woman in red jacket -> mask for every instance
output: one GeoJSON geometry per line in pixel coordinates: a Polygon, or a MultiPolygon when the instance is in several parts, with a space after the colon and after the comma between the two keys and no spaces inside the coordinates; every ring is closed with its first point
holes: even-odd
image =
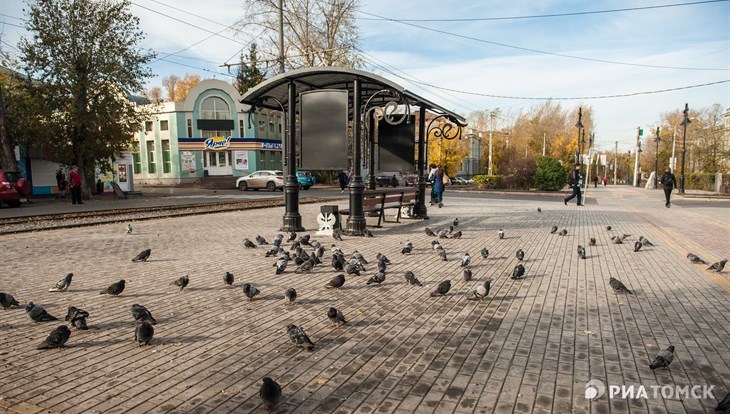
{"type": "Polygon", "coordinates": [[[81,196],[81,187],[82,183],[81,179],[81,175],[79,174],[78,167],[74,165],[71,170],[69,177],[69,183],[71,191],[72,204],[83,204],[81,196]]]}

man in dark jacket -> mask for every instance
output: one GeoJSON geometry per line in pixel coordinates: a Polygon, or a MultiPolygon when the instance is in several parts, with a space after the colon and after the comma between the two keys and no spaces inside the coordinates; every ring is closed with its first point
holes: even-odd
{"type": "Polygon", "coordinates": [[[568,201],[572,200],[573,198],[577,197],[577,206],[582,206],[582,195],[580,189],[581,184],[582,186],[583,178],[580,173],[581,167],[580,163],[577,163],[569,178],[569,183],[572,188],[572,195],[564,200],[564,204],[567,205],[568,201]]]}
{"type": "Polygon", "coordinates": [[[670,199],[672,190],[677,187],[676,180],[675,176],[671,173],[669,168],[667,168],[661,178],[661,182],[663,186],[664,191],[666,200],[665,207],[670,208],[671,206],[670,199]]]}

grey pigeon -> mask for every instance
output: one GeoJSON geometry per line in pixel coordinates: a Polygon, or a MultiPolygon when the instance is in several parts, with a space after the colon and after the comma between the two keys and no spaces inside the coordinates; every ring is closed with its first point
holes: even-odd
{"type": "Polygon", "coordinates": [[[518,249],[516,252],[516,258],[520,261],[522,261],[524,258],[524,251],[522,249],[518,249]]]}
{"type": "Polygon", "coordinates": [[[181,277],[170,283],[170,285],[174,285],[179,287],[182,292],[189,283],[189,277],[186,275],[181,277]]]}
{"type": "Polygon", "coordinates": [[[453,223],[453,227],[457,227],[459,224],[459,219],[458,217],[454,219],[453,223]]]}
{"type": "Polygon", "coordinates": [[[462,231],[458,231],[454,233],[451,236],[452,239],[460,239],[462,235],[462,231]]]}
{"type": "Polygon", "coordinates": [[[431,242],[433,250],[437,250],[441,248],[442,248],[438,240],[434,240],[431,242]]]}
{"type": "Polygon", "coordinates": [[[274,239],[273,241],[273,245],[277,247],[279,247],[281,244],[283,240],[283,235],[281,234],[277,234],[274,239]]]}
{"type": "Polygon", "coordinates": [[[68,273],[65,277],[56,282],[54,286],[49,289],[49,292],[63,292],[67,291],[70,286],[72,280],[73,274],[74,273],[68,273]]]}
{"type": "Polygon", "coordinates": [[[440,249],[439,251],[438,249],[438,253],[441,258],[442,261],[447,261],[447,257],[446,253],[444,249],[440,249]]]}
{"type": "Polygon", "coordinates": [[[438,236],[440,238],[448,238],[449,231],[448,230],[448,229],[443,229],[439,231],[438,236]]]}
{"type": "Polygon", "coordinates": [[[525,273],[525,269],[523,265],[522,264],[518,264],[513,270],[511,277],[511,279],[517,280],[523,278],[525,273]]]}
{"type": "Polygon", "coordinates": [[[366,229],[365,232],[365,236],[369,238],[373,238],[374,236],[372,232],[368,229],[366,229]]]}
{"type": "Polygon", "coordinates": [[[427,236],[436,237],[436,235],[430,228],[426,227],[425,230],[425,232],[427,236]]]}
{"type": "Polygon", "coordinates": [[[304,330],[303,327],[299,327],[293,324],[289,324],[287,328],[287,332],[291,341],[295,346],[305,348],[309,351],[313,351],[315,346],[315,345],[310,339],[304,330]]]}
{"type": "Polygon", "coordinates": [[[321,243],[320,242],[316,240],[312,240],[311,242],[310,240],[310,246],[315,249],[319,249],[321,247],[321,243]]]}
{"type": "Polygon", "coordinates": [[[607,232],[608,231],[611,231],[612,229],[612,228],[610,225],[606,227],[607,232]]]}
{"type": "Polygon", "coordinates": [[[135,332],[134,340],[137,345],[140,346],[144,345],[148,345],[152,339],[154,335],[154,327],[148,322],[146,321],[136,327],[135,332]]]}
{"type": "Polygon", "coordinates": [[[365,259],[363,255],[356,250],[355,250],[352,255],[352,257],[357,259],[360,262],[364,264],[368,264],[368,261],[365,259]]]}
{"type": "Polygon", "coordinates": [[[339,274],[331,279],[327,285],[324,287],[329,288],[339,288],[343,286],[346,280],[344,274],[339,274]]]}
{"type": "Polygon", "coordinates": [[[223,277],[224,283],[229,286],[232,286],[234,282],[234,275],[229,272],[225,272],[224,276],[223,277]]]}
{"type": "Polygon", "coordinates": [[[338,229],[334,229],[333,232],[332,236],[335,240],[342,241],[342,230],[338,229]]]}
{"type": "Polygon", "coordinates": [[[283,250],[278,246],[276,244],[265,253],[265,257],[271,257],[281,253],[279,252],[283,250]]]}
{"type": "Polygon", "coordinates": [[[378,285],[385,281],[386,277],[385,273],[383,272],[378,272],[369,279],[366,283],[368,285],[374,284],[378,284],[378,285]]]}
{"type": "Polygon", "coordinates": [[[568,232],[567,229],[564,229],[562,230],[557,234],[561,236],[566,236],[568,232]]]}
{"type": "Polygon", "coordinates": [[[7,309],[11,307],[18,307],[22,306],[20,304],[11,294],[3,292],[0,292],[0,306],[1,306],[5,309],[7,309]]]}
{"type": "Polygon", "coordinates": [[[730,409],[730,392],[728,392],[721,402],[719,402],[715,409],[715,411],[722,411],[730,409]]]}
{"type": "Polygon", "coordinates": [[[149,258],[151,253],[151,249],[146,249],[141,252],[131,260],[134,262],[146,262],[149,258]]]}
{"type": "Polygon", "coordinates": [[[542,211],[540,207],[538,207],[537,210],[538,213],[541,213],[542,211]]]}
{"type": "Polygon", "coordinates": [[[706,270],[711,270],[715,272],[720,273],[724,268],[724,267],[728,260],[724,259],[709,266],[706,270]]]}
{"type": "Polygon", "coordinates": [[[461,267],[468,267],[471,262],[471,257],[468,252],[465,252],[461,259],[461,267]]]}
{"type": "Polygon", "coordinates": [[[558,228],[557,226],[553,225],[551,229],[550,234],[553,234],[557,232],[558,228]]]}
{"type": "Polygon", "coordinates": [[[300,237],[298,240],[301,246],[302,245],[306,246],[310,245],[310,239],[311,237],[308,233],[307,235],[300,237]]]}
{"type": "Polygon", "coordinates": [[[490,291],[491,285],[491,279],[487,279],[483,284],[478,286],[473,292],[472,290],[472,295],[467,299],[471,300],[482,300],[482,301],[486,299],[490,291]]]}
{"type": "MultiPolygon", "coordinates": [[[[295,268],[295,273],[299,274],[304,273],[309,273],[314,267],[315,263],[314,259],[310,258],[310,259],[302,263],[296,270],[295,268]]],[[[278,267],[277,270],[278,272],[278,267]]]]}
{"type": "Polygon", "coordinates": [[[633,294],[633,292],[626,287],[622,282],[617,279],[613,277],[610,277],[609,283],[610,285],[616,293],[624,293],[633,294]]]}
{"type": "Polygon", "coordinates": [[[621,235],[621,239],[622,241],[627,239],[627,238],[631,236],[631,234],[625,234],[625,233],[621,235]]]}
{"type": "Polygon", "coordinates": [[[294,259],[295,265],[299,266],[303,264],[306,260],[305,260],[298,256],[295,256],[294,259]]]}
{"type": "Polygon", "coordinates": [[[28,315],[33,321],[38,322],[42,322],[53,321],[57,320],[57,318],[47,313],[47,312],[41,305],[36,305],[31,301],[26,305],[25,309],[28,315]]]}
{"type": "Polygon", "coordinates": [[[301,247],[299,242],[297,241],[296,241],[292,243],[289,249],[291,251],[293,251],[301,247]]]}
{"type": "Polygon", "coordinates": [[[671,345],[666,349],[660,351],[651,363],[649,367],[653,370],[659,368],[664,368],[669,366],[673,360],[675,347],[671,345]]]}
{"type": "Polygon", "coordinates": [[[390,260],[383,254],[379,253],[376,254],[376,259],[387,264],[391,264],[390,260]]]}
{"type": "Polygon", "coordinates": [[[484,259],[487,259],[489,255],[489,250],[487,248],[483,248],[480,253],[481,253],[481,257],[484,259]]]}
{"type": "Polygon", "coordinates": [[[243,238],[243,243],[244,247],[249,248],[256,248],[257,246],[252,241],[247,238],[245,238],[244,240],[243,238]]]}
{"type": "Polygon", "coordinates": [[[409,254],[412,252],[413,248],[412,242],[408,241],[401,251],[402,254],[409,254]]]}
{"type": "Polygon", "coordinates": [[[293,304],[297,297],[297,293],[295,289],[293,288],[288,288],[285,292],[285,297],[287,300],[289,304],[293,304]]]}
{"type": "Polygon", "coordinates": [[[693,263],[706,264],[708,263],[696,255],[692,253],[688,253],[687,256],[687,258],[693,263]]]}
{"type": "Polygon", "coordinates": [[[586,252],[585,248],[582,245],[578,245],[577,251],[579,259],[586,259],[586,252]]]}
{"type": "Polygon", "coordinates": [[[320,246],[315,250],[314,255],[314,256],[321,259],[324,255],[325,251],[325,248],[322,246],[320,246]]]}
{"type": "Polygon", "coordinates": [[[612,238],[614,244],[623,244],[623,242],[620,237],[616,236],[613,237],[615,238],[612,238]]]}
{"type": "Polygon", "coordinates": [[[498,232],[498,235],[500,239],[504,239],[505,234],[504,230],[500,228],[498,232]]]}
{"type": "Polygon", "coordinates": [[[642,236],[641,237],[640,235],[639,240],[644,246],[655,246],[650,241],[642,236]]]}
{"type": "Polygon", "coordinates": [[[264,377],[262,381],[263,381],[259,391],[259,395],[263,402],[269,412],[275,411],[281,399],[282,393],[280,385],[275,381],[269,377],[264,377]]]}
{"type": "Polygon", "coordinates": [[[378,261],[377,267],[379,272],[385,272],[387,268],[387,263],[383,261],[378,261]]]}
{"type": "Polygon", "coordinates": [[[279,275],[283,273],[287,267],[288,266],[288,262],[285,257],[281,256],[283,257],[279,257],[277,261],[274,265],[276,268],[275,274],[279,275]]]}
{"type": "Polygon", "coordinates": [[[328,318],[333,325],[338,327],[347,323],[347,322],[343,314],[340,310],[333,307],[330,307],[327,313],[328,318]]]}
{"type": "Polygon", "coordinates": [[[332,258],[332,267],[337,271],[343,271],[345,262],[344,256],[338,255],[333,255],[332,258]]]}
{"type": "Polygon", "coordinates": [[[430,294],[431,297],[443,296],[447,294],[450,289],[451,285],[451,284],[450,280],[446,280],[439,283],[436,290],[430,294]]]}
{"type": "Polygon", "coordinates": [[[471,281],[472,277],[472,271],[469,269],[464,269],[462,275],[463,275],[463,279],[466,283],[467,282],[471,281]]]}
{"type": "Polygon", "coordinates": [[[596,244],[596,239],[594,238],[590,238],[589,242],[589,246],[595,246],[596,244]]]}
{"type": "Polygon", "coordinates": [[[259,235],[258,234],[255,238],[256,242],[260,245],[268,245],[268,243],[265,238],[259,235]]]}
{"type": "Polygon", "coordinates": [[[143,322],[148,322],[153,325],[157,324],[156,323],[156,319],[152,316],[150,311],[145,307],[141,305],[137,304],[133,304],[131,307],[131,311],[132,315],[136,322],[140,323],[143,322]]]}
{"type": "Polygon", "coordinates": [[[126,282],[123,279],[119,281],[114,283],[110,285],[105,289],[101,291],[100,290],[100,294],[107,294],[116,296],[122,293],[124,290],[126,282]]]}
{"type": "Polygon", "coordinates": [[[290,232],[288,237],[287,242],[293,241],[295,240],[297,236],[296,232],[290,232]]]}
{"type": "Polygon", "coordinates": [[[39,345],[38,345],[37,349],[44,349],[59,348],[63,347],[70,337],[71,333],[70,329],[66,325],[61,325],[54,329],[50,333],[44,341],[39,345]]]}
{"type": "Polygon", "coordinates": [[[413,272],[409,271],[406,271],[404,276],[405,276],[406,281],[411,285],[420,286],[422,286],[421,282],[417,279],[413,272]]]}
{"type": "Polygon", "coordinates": [[[360,274],[360,270],[357,265],[353,264],[354,263],[350,263],[345,266],[346,273],[353,276],[353,274],[359,276],[360,274]]]}
{"type": "Polygon", "coordinates": [[[85,319],[89,317],[89,312],[77,308],[71,305],[68,310],[65,320],[71,323],[75,327],[80,330],[89,330],[85,319]]]}
{"type": "Polygon", "coordinates": [[[258,289],[251,284],[247,283],[245,283],[242,287],[243,293],[250,299],[248,300],[253,300],[255,296],[257,296],[260,292],[258,289]]]}
{"type": "Polygon", "coordinates": [[[634,252],[639,252],[643,245],[641,242],[637,241],[634,244],[634,249],[633,247],[634,252]]]}
{"type": "Polygon", "coordinates": [[[132,228],[131,224],[128,224],[127,228],[126,229],[126,234],[131,234],[133,232],[133,228],[132,228]]]}

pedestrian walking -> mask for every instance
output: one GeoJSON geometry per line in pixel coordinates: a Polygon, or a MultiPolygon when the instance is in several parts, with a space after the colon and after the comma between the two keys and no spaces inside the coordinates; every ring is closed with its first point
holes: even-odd
{"type": "Polygon", "coordinates": [[[671,208],[671,203],[670,201],[672,190],[677,187],[676,180],[675,176],[671,172],[669,168],[667,168],[661,178],[661,183],[662,183],[665,195],[665,208],[671,208]]]}
{"type": "Polygon", "coordinates": [[[348,183],[348,179],[347,174],[343,171],[341,170],[338,175],[337,178],[338,181],[341,189],[341,192],[344,192],[346,187],[348,183]]]}
{"type": "Polygon", "coordinates": [[[74,165],[71,170],[69,177],[69,183],[71,191],[72,204],[83,204],[81,196],[81,187],[82,183],[81,176],[78,169],[78,166],[74,165]]]}
{"type": "Polygon", "coordinates": [[[606,187],[607,185],[608,180],[606,176],[604,176],[602,182],[603,180],[603,186],[606,187]]]}
{"type": "Polygon", "coordinates": [[[597,188],[597,185],[599,180],[597,176],[593,176],[592,181],[594,185],[594,188],[597,188]]]}
{"type": "Polygon", "coordinates": [[[428,177],[428,181],[431,182],[431,193],[430,191],[431,196],[430,205],[434,205],[434,204],[438,203],[438,199],[435,190],[434,192],[434,187],[433,182],[434,184],[435,177],[437,170],[437,165],[431,163],[429,167],[430,169],[428,177]]]}
{"type": "Polygon", "coordinates": [[[581,164],[577,163],[574,170],[572,171],[569,179],[569,183],[572,188],[572,195],[569,197],[564,199],[564,204],[567,205],[568,201],[572,200],[573,198],[577,197],[577,206],[582,206],[582,195],[579,187],[583,184],[583,177],[580,173],[581,168],[581,164]]]}
{"type": "Polygon", "coordinates": [[[65,199],[66,191],[68,183],[62,170],[60,168],[57,170],[56,177],[57,184],[59,195],[59,199],[65,199]]]}
{"type": "Polygon", "coordinates": [[[443,207],[443,193],[445,189],[445,186],[448,182],[449,178],[445,171],[440,167],[438,167],[434,174],[434,178],[433,189],[436,195],[438,206],[439,208],[443,207]]]}

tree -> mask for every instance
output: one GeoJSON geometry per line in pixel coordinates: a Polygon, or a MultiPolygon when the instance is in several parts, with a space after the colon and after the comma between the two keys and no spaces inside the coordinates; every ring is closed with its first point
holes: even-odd
{"type": "Polygon", "coordinates": [[[30,80],[34,81],[33,98],[44,104],[45,120],[51,135],[43,144],[53,160],[65,164],[75,164],[79,167],[87,196],[89,192],[86,184],[93,185],[94,166],[106,161],[120,151],[129,147],[131,137],[137,132],[148,115],[128,99],[129,95],[143,89],[144,80],[152,75],[146,65],[153,57],[154,53],[141,51],[139,44],[145,35],[139,30],[139,19],[130,13],[130,0],[35,0],[30,6],[26,25],[33,38],[20,40],[19,49],[30,80]]]}
{"type": "Polygon", "coordinates": [[[165,89],[167,93],[167,102],[175,102],[178,94],[178,91],[177,91],[180,80],[179,76],[173,74],[165,77],[162,80],[162,85],[165,89]]]}
{"type": "Polygon", "coordinates": [[[442,166],[450,176],[455,176],[462,162],[469,155],[469,143],[463,140],[457,139],[451,139],[441,138],[436,136],[436,129],[432,129],[427,137],[428,141],[428,159],[430,163],[442,166]]]}
{"type": "MultiPolygon", "coordinates": [[[[327,1],[305,0],[286,0],[283,14],[285,66],[292,68],[322,66],[336,66],[355,67],[361,65],[361,59],[357,53],[359,33],[356,23],[356,13],[360,6],[360,0],[335,0],[327,1]]],[[[269,57],[268,61],[276,62],[279,55],[279,0],[252,0],[245,3],[245,15],[239,23],[242,31],[248,30],[252,36],[256,37],[263,53],[269,57]]]]}
{"type": "Polygon", "coordinates": [[[256,43],[252,43],[249,50],[248,54],[241,53],[239,66],[234,81],[234,87],[238,90],[241,95],[244,95],[247,91],[265,80],[268,72],[268,67],[263,69],[263,70],[259,68],[259,60],[256,43]]]}
{"type": "Polygon", "coordinates": [[[550,157],[540,157],[537,161],[537,169],[535,173],[535,187],[540,190],[551,191],[557,191],[563,188],[567,181],[567,174],[565,170],[558,160],[550,157]]]}

